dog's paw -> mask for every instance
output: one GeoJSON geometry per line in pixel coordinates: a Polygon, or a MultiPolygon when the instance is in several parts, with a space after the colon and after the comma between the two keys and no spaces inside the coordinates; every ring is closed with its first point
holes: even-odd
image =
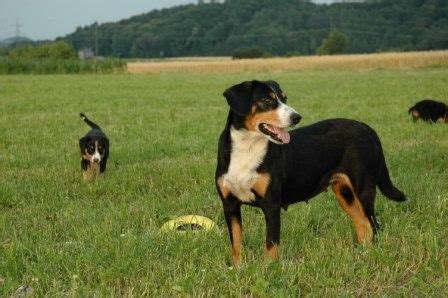
{"type": "Polygon", "coordinates": [[[255,194],[253,192],[249,191],[248,192],[240,193],[238,196],[238,197],[241,201],[248,202],[254,201],[256,198],[255,194]]]}

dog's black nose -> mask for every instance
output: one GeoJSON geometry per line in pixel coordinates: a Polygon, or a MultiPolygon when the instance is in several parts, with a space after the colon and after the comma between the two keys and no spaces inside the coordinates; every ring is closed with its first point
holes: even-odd
{"type": "Polygon", "coordinates": [[[299,123],[302,118],[299,114],[295,113],[293,114],[292,114],[290,118],[293,125],[295,125],[299,123]]]}
{"type": "Polygon", "coordinates": [[[98,161],[99,163],[99,159],[95,158],[94,157],[93,162],[97,163],[98,161]]]}

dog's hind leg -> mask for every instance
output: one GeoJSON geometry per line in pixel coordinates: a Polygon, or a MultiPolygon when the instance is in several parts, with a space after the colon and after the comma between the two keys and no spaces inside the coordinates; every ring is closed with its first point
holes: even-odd
{"type": "Polygon", "coordinates": [[[375,183],[369,180],[364,182],[363,188],[360,192],[359,198],[365,214],[367,216],[373,230],[373,236],[375,236],[380,228],[380,227],[375,215],[375,207],[376,187],[375,183]]]}
{"type": "Polygon", "coordinates": [[[240,203],[232,196],[228,196],[227,198],[222,198],[224,213],[229,232],[232,249],[231,250],[232,259],[234,266],[239,266],[241,263],[242,239],[242,228],[241,207],[240,203]]]}
{"type": "Polygon", "coordinates": [[[330,182],[336,197],[340,205],[352,220],[356,230],[358,244],[368,244],[372,242],[374,233],[369,218],[366,214],[359,198],[356,194],[352,183],[349,177],[343,173],[336,173],[332,178],[330,182]]]}

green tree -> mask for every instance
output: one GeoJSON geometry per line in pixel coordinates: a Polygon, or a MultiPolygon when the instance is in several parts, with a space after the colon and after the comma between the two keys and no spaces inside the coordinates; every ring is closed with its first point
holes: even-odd
{"type": "Polygon", "coordinates": [[[41,59],[46,58],[69,59],[73,59],[77,58],[76,53],[71,45],[63,41],[58,41],[60,42],[47,43],[34,46],[30,46],[19,48],[14,49],[10,51],[9,55],[11,58],[22,59],[41,59]]]}
{"type": "Polygon", "coordinates": [[[78,50],[84,48],[94,48],[97,41],[100,54],[124,57],[149,57],[231,55],[237,49],[258,48],[276,55],[299,52],[303,54],[364,53],[393,50],[427,50],[446,49],[448,42],[448,0],[373,0],[362,3],[342,3],[330,5],[318,5],[305,0],[227,0],[209,5],[210,1],[204,1],[204,5],[191,4],[153,11],[114,23],[96,24],[79,28],[73,33],[61,39],[66,41],[78,50]],[[336,28],[345,33],[329,34],[331,28],[336,28]],[[339,43],[339,48],[334,46],[339,43]]]}
{"type": "Polygon", "coordinates": [[[339,54],[346,53],[348,50],[349,40],[347,36],[343,33],[339,31],[335,30],[334,30],[329,33],[329,34],[327,38],[326,38],[316,52],[320,55],[326,55],[339,54]]]}

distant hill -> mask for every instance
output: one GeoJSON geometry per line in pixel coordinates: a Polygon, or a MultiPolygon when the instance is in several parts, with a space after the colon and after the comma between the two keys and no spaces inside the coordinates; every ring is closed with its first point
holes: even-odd
{"type": "Polygon", "coordinates": [[[25,37],[10,37],[12,38],[8,38],[1,40],[0,41],[0,48],[4,48],[12,45],[17,44],[31,43],[34,42],[30,39],[25,37]]]}
{"type": "Polygon", "coordinates": [[[292,0],[228,0],[223,3],[192,4],[160,10],[156,10],[114,23],[96,24],[80,28],[73,33],[61,38],[72,43],[76,49],[97,47],[99,56],[133,57],[213,56],[230,56],[236,49],[257,48],[275,55],[302,54],[314,54],[331,30],[336,29],[344,33],[349,38],[349,53],[362,53],[397,50],[401,51],[443,49],[448,49],[448,0],[371,0],[364,3],[336,3],[329,5],[316,5],[308,1],[292,0]]]}

